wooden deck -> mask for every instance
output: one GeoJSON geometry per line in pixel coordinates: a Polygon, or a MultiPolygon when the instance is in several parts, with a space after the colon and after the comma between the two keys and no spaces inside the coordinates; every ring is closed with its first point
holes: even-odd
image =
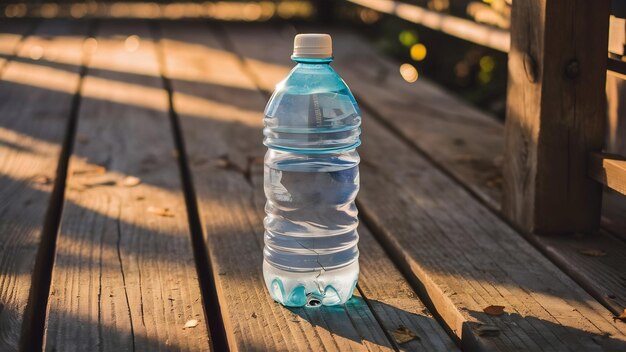
{"type": "Polygon", "coordinates": [[[626,323],[616,318],[626,307],[626,243],[621,239],[624,201],[608,196],[603,230],[592,236],[557,237],[523,236],[500,217],[502,124],[462,102],[423,78],[409,85],[396,73],[398,64],[376,52],[366,40],[345,28],[330,28],[335,44],[335,68],[350,85],[364,112],[360,194],[359,192],[361,273],[355,297],[343,307],[289,310],[271,301],[262,281],[263,216],[262,167],[262,110],[275,84],[290,70],[291,39],[298,29],[286,24],[225,24],[198,22],[24,20],[0,22],[0,351],[44,349],[48,351],[258,350],[591,351],[626,351],[626,323]],[[503,314],[494,314],[488,306],[503,306],[503,314]]]}

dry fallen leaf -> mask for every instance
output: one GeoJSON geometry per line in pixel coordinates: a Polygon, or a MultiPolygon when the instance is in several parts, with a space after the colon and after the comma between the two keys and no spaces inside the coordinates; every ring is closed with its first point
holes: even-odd
{"type": "Polygon", "coordinates": [[[151,207],[148,207],[147,211],[156,215],[162,216],[165,217],[174,217],[174,215],[169,208],[165,208],[161,207],[149,206],[151,207]]]}
{"type": "Polygon", "coordinates": [[[487,314],[493,316],[499,316],[503,314],[504,314],[504,306],[495,305],[491,305],[489,306],[484,308],[483,311],[487,314]]]}
{"type": "Polygon", "coordinates": [[[620,315],[614,317],[613,319],[616,320],[626,321],[626,309],[624,309],[621,313],[620,315]]]}
{"type": "Polygon", "coordinates": [[[43,175],[39,175],[33,178],[33,180],[34,184],[35,183],[44,185],[49,184],[53,181],[52,180],[50,177],[43,175]]]}
{"type": "Polygon", "coordinates": [[[119,186],[120,185],[127,187],[133,187],[140,184],[142,182],[141,181],[138,177],[132,176],[126,176],[124,179],[119,182],[119,186]]]}
{"type": "Polygon", "coordinates": [[[198,324],[198,320],[194,319],[190,319],[192,320],[188,320],[185,325],[184,328],[193,328],[197,326],[198,324]]]}
{"type": "Polygon", "coordinates": [[[107,170],[106,169],[105,167],[97,165],[93,166],[88,166],[83,168],[77,169],[73,169],[72,172],[73,175],[81,175],[96,174],[98,175],[105,174],[107,170]]]}
{"type": "Polygon", "coordinates": [[[228,168],[231,163],[227,155],[223,155],[213,160],[213,165],[214,165],[219,168],[224,168],[224,169],[228,168]]]}
{"type": "Polygon", "coordinates": [[[117,182],[114,178],[105,176],[100,177],[91,178],[88,180],[82,180],[78,183],[86,187],[108,186],[113,186],[117,184],[117,182]]]}
{"type": "Polygon", "coordinates": [[[479,336],[486,337],[494,337],[499,335],[501,330],[497,327],[492,325],[482,325],[476,329],[476,333],[477,332],[479,336]]]}
{"type": "Polygon", "coordinates": [[[398,344],[402,344],[412,340],[418,338],[417,335],[410,330],[404,326],[400,325],[398,328],[391,332],[394,338],[398,344]]]}
{"type": "Polygon", "coordinates": [[[599,249],[584,249],[578,251],[579,253],[587,256],[596,257],[602,257],[607,255],[608,254],[604,251],[599,249]]]}

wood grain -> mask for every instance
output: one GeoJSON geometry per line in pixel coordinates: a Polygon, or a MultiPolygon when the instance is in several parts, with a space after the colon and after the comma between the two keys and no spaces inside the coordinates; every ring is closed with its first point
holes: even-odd
{"type": "Polygon", "coordinates": [[[205,351],[210,349],[209,338],[194,261],[185,206],[168,112],[168,97],[161,78],[155,49],[146,23],[114,22],[104,21],[98,31],[97,41],[82,88],[75,147],[71,160],[61,227],[58,238],[46,323],[45,351],[149,351],[162,350],[205,351]],[[198,320],[197,326],[185,329],[186,321],[198,320]]]}
{"type": "Polygon", "coordinates": [[[224,33],[208,32],[206,27],[198,26],[191,29],[183,25],[165,24],[164,30],[169,76],[173,78],[175,108],[179,111],[201,211],[223,316],[231,349],[310,350],[336,350],[417,349],[440,351],[456,350],[455,345],[437,324],[367,230],[360,227],[361,269],[360,290],[364,295],[359,294],[344,307],[312,309],[287,309],[271,301],[263,283],[261,268],[263,241],[262,219],[264,199],[262,188],[262,162],[265,149],[261,144],[262,112],[267,96],[260,93],[237,56],[225,48],[224,33]],[[399,346],[388,340],[379,324],[380,320],[388,332],[404,325],[420,337],[399,346]],[[190,110],[183,105],[191,92],[204,98],[204,109],[190,110]]]}
{"type": "MultiPolygon", "coordinates": [[[[522,238],[463,189],[368,115],[368,109],[364,109],[363,144],[360,149],[362,160],[362,189],[358,199],[360,209],[368,224],[375,227],[377,236],[384,242],[391,256],[418,285],[424,295],[429,297],[439,313],[467,349],[528,350],[610,350],[625,347],[624,326],[613,322],[612,315],[522,238]],[[487,316],[482,310],[490,305],[505,305],[505,315],[498,317],[487,316]],[[485,326],[497,326],[499,336],[489,337],[481,336],[485,326]],[[610,338],[602,337],[607,331],[612,334],[610,338]]],[[[256,80],[267,87],[272,87],[267,68],[291,66],[288,60],[292,32],[251,26],[246,29],[233,30],[233,45],[248,49],[243,58],[250,67],[258,66],[256,80]]],[[[351,42],[350,50],[354,50],[356,44],[351,42]]],[[[335,44],[337,51],[343,46],[335,44]]]]}
{"type": "Polygon", "coordinates": [[[606,52],[608,44],[608,25],[610,1],[604,0],[591,3],[584,1],[537,1],[517,2],[512,8],[511,31],[511,48],[508,65],[507,117],[505,127],[503,213],[526,232],[544,234],[561,234],[579,232],[590,233],[599,228],[602,188],[587,177],[587,153],[601,150],[604,143],[606,102],[605,89],[606,67],[606,52]]]}
{"type": "Polygon", "coordinates": [[[54,21],[47,21],[37,28],[33,35],[23,40],[16,31],[20,26],[12,26],[8,31],[4,26],[0,47],[2,54],[24,56],[30,59],[5,62],[0,83],[0,170],[0,333],[0,351],[17,351],[20,339],[27,338],[22,336],[23,326],[31,326],[32,304],[29,300],[36,276],[35,263],[42,239],[59,159],[64,136],[68,125],[73,96],[78,89],[79,79],[78,73],[82,56],[82,43],[87,27],[83,24],[54,21]],[[34,51],[43,54],[58,50],[62,47],[76,58],[72,66],[62,70],[55,69],[55,62],[45,58],[31,59],[29,54],[34,51]]]}

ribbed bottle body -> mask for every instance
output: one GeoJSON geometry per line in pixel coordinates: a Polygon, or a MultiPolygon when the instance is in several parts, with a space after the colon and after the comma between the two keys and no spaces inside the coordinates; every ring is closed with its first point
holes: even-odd
{"type": "Polygon", "coordinates": [[[270,293],[275,300],[288,306],[343,304],[350,298],[358,277],[358,222],[355,198],[359,189],[359,156],[355,149],[359,144],[361,116],[355,101],[347,86],[326,62],[299,63],[286,79],[279,84],[266,109],[264,136],[264,144],[268,146],[264,166],[264,189],[267,200],[265,221],[264,276],[270,293]]]}

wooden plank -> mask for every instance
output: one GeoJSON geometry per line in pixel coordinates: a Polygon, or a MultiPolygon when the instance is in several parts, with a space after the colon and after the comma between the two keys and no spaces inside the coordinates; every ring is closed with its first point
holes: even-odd
{"type": "Polygon", "coordinates": [[[11,29],[0,41],[3,53],[11,55],[19,43],[18,56],[35,51],[43,54],[63,48],[76,56],[73,65],[64,70],[56,70],[54,61],[48,60],[9,61],[3,69],[0,84],[0,174],[0,243],[0,332],[0,351],[16,351],[21,340],[27,340],[41,332],[31,331],[33,310],[40,290],[47,290],[47,286],[39,287],[42,273],[38,268],[40,244],[47,241],[54,230],[49,224],[54,221],[54,212],[49,209],[64,137],[69,121],[73,96],[78,89],[83,39],[86,32],[86,24],[50,21],[39,26],[34,34],[23,41],[11,29]]]}
{"type": "MultiPolygon", "coordinates": [[[[612,315],[508,226],[481,205],[470,195],[393,135],[364,109],[363,144],[360,149],[362,160],[362,189],[358,199],[360,210],[398,264],[416,281],[422,293],[430,298],[437,311],[467,349],[530,350],[613,350],[625,347],[625,328],[612,320],[612,315]],[[506,313],[497,318],[482,312],[489,305],[504,305],[506,313]],[[486,326],[496,326],[498,336],[481,336],[486,326]]],[[[288,60],[292,35],[289,29],[278,31],[251,25],[248,29],[229,31],[234,46],[246,50],[244,59],[259,82],[267,88],[273,87],[269,75],[291,66],[288,60]]],[[[352,41],[349,48],[334,39],[337,57],[340,49],[355,51],[356,43],[352,41]]]]}
{"type": "Polygon", "coordinates": [[[185,204],[178,172],[172,132],[168,112],[168,96],[161,79],[155,48],[146,23],[110,22],[104,21],[98,31],[97,48],[92,57],[82,88],[75,147],[72,157],[61,226],[58,241],[47,313],[45,347],[46,351],[79,351],[164,350],[205,351],[210,349],[209,338],[194,261],[185,204]],[[185,329],[186,321],[197,320],[197,326],[185,329]],[[142,71],[133,72],[132,66],[140,62],[142,71]]]}
{"type": "Polygon", "coordinates": [[[262,222],[264,199],[262,188],[262,160],[265,150],[260,141],[262,134],[262,113],[267,97],[259,93],[236,56],[225,49],[218,37],[223,34],[206,33],[206,27],[168,24],[164,27],[164,45],[168,54],[168,76],[173,78],[175,106],[180,115],[204,225],[219,297],[231,349],[295,349],[300,350],[389,349],[395,346],[387,339],[379,325],[380,320],[388,333],[403,325],[420,337],[399,346],[403,348],[442,351],[456,350],[455,345],[436,323],[365,227],[360,228],[361,269],[360,292],[344,308],[286,309],[272,302],[264,286],[260,264],[262,256],[262,222]],[[192,101],[198,102],[194,108],[192,101]]]}
{"type": "Polygon", "coordinates": [[[602,188],[587,177],[587,153],[601,150],[604,143],[606,56],[608,37],[609,0],[590,3],[583,1],[532,1],[514,3],[512,10],[511,30],[512,36],[508,67],[507,117],[505,127],[503,213],[518,226],[528,233],[557,234],[594,231],[599,227],[602,188]]]}
{"type": "Polygon", "coordinates": [[[589,164],[588,175],[590,177],[612,189],[626,196],[626,158],[619,155],[611,154],[591,153],[589,156],[588,166],[589,164]]]}

